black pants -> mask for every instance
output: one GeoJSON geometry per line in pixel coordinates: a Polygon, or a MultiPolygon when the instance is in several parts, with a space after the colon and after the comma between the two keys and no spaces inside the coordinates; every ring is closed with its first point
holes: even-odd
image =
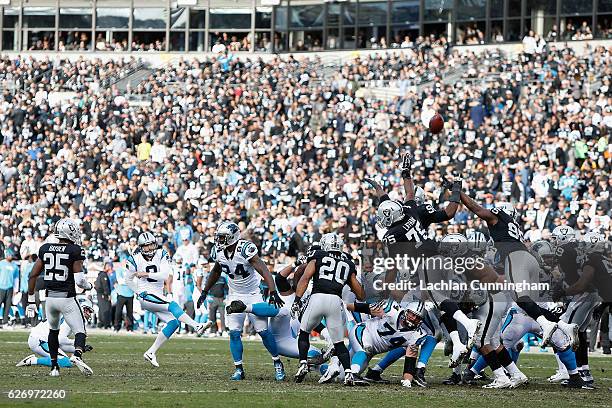
{"type": "Polygon", "coordinates": [[[126,311],[126,331],[132,331],[133,325],[133,297],[125,297],[118,294],[117,301],[115,307],[115,330],[120,330],[122,324],[123,318],[123,309],[125,305],[126,311]]]}
{"type": "Polygon", "coordinates": [[[9,313],[12,306],[13,288],[9,288],[7,289],[0,289],[0,305],[4,307],[3,311],[3,315],[2,324],[9,324],[9,313]]]}
{"type": "Polygon", "coordinates": [[[109,298],[103,295],[98,294],[98,327],[103,328],[111,328],[111,302],[109,298]]]}

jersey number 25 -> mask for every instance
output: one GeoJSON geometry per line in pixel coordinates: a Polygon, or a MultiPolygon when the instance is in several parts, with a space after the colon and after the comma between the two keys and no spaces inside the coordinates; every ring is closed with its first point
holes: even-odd
{"type": "Polygon", "coordinates": [[[44,264],[45,268],[45,273],[44,280],[49,281],[53,280],[58,281],[66,281],[68,277],[69,271],[68,266],[62,264],[62,260],[68,260],[70,256],[64,253],[54,253],[48,252],[43,255],[44,264]]]}

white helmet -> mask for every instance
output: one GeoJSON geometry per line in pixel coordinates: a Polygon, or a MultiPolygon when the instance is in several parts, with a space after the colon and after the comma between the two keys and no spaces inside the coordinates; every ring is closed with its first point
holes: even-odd
{"type": "Polygon", "coordinates": [[[55,235],[60,239],[66,239],[77,245],[81,245],[81,232],[79,224],[75,221],[69,218],[65,218],[58,221],[55,227],[55,235]]]}
{"type": "Polygon", "coordinates": [[[557,226],[552,232],[552,236],[554,244],[558,246],[577,241],[576,240],[576,236],[575,232],[573,228],[569,226],[557,226]]]}
{"type": "Polygon", "coordinates": [[[222,250],[236,243],[240,238],[240,231],[238,225],[232,222],[228,221],[223,221],[217,228],[214,235],[215,244],[218,249],[222,250]]]}
{"type": "Polygon", "coordinates": [[[343,240],[339,234],[335,233],[328,233],[321,236],[320,242],[322,250],[327,251],[342,251],[344,244],[343,240]]]}
{"type": "Polygon", "coordinates": [[[403,314],[403,322],[404,326],[410,329],[414,329],[418,328],[421,324],[427,313],[424,303],[419,301],[414,301],[407,304],[403,314]]]}
{"type": "Polygon", "coordinates": [[[83,295],[78,295],[76,298],[80,306],[86,321],[89,321],[94,313],[95,312],[92,301],[85,296],[83,295]]]}
{"type": "Polygon", "coordinates": [[[596,252],[602,252],[605,248],[605,244],[606,240],[603,234],[596,231],[591,231],[584,235],[583,240],[582,238],[584,248],[587,253],[596,252]]]}
{"type": "Polygon", "coordinates": [[[453,233],[447,235],[442,238],[441,243],[439,247],[440,253],[447,256],[461,256],[465,254],[468,250],[467,239],[463,234],[457,233],[453,233]]]}
{"type": "Polygon", "coordinates": [[[478,231],[474,231],[469,234],[467,238],[468,244],[468,249],[474,252],[481,253],[485,252],[489,246],[489,242],[486,237],[484,233],[478,231]]]}
{"type": "Polygon", "coordinates": [[[155,254],[155,252],[158,248],[158,243],[156,237],[150,232],[146,231],[139,234],[137,243],[141,253],[146,259],[151,259],[155,254]]]}
{"type": "Polygon", "coordinates": [[[534,242],[531,248],[532,252],[542,267],[546,270],[548,270],[554,267],[556,262],[556,258],[555,251],[552,244],[547,241],[543,240],[539,240],[534,242]]]}
{"type": "Polygon", "coordinates": [[[424,203],[425,201],[425,191],[420,186],[416,186],[418,187],[415,187],[414,196],[414,198],[416,205],[420,205],[424,203]]]}
{"type": "Polygon", "coordinates": [[[502,202],[497,205],[498,208],[508,215],[514,220],[516,221],[518,219],[518,215],[519,215],[513,204],[509,202],[502,202]]]}
{"type": "Polygon", "coordinates": [[[376,218],[378,223],[384,228],[388,228],[395,223],[400,220],[404,217],[403,208],[402,204],[397,201],[391,200],[387,200],[380,204],[377,210],[376,218]]]}

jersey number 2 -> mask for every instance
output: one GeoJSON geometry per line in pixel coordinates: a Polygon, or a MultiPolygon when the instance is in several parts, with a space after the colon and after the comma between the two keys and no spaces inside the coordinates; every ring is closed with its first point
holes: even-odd
{"type": "Polygon", "coordinates": [[[348,278],[350,271],[350,267],[346,262],[329,257],[324,257],[322,260],[322,266],[319,271],[319,276],[324,279],[331,281],[334,280],[340,284],[344,285],[348,278]]]}
{"type": "Polygon", "coordinates": [[[43,255],[44,264],[45,268],[45,273],[44,280],[49,281],[53,280],[60,281],[66,281],[69,273],[68,266],[62,264],[62,260],[69,260],[69,254],[59,253],[52,253],[48,252],[43,255]]]}

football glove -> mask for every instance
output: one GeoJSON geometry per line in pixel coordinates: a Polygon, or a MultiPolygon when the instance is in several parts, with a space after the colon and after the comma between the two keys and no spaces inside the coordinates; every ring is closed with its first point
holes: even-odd
{"type": "Polygon", "coordinates": [[[407,152],[407,153],[403,155],[402,160],[401,170],[401,174],[403,178],[411,178],[411,174],[412,156],[410,152],[407,152]]]}
{"type": "Polygon", "coordinates": [[[279,309],[280,308],[284,305],[284,301],[281,298],[276,290],[269,292],[269,298],[268,303],[279,309]]]}
{"type": "Polygon", "coordinates": [[[35,302],[35,295],[28,295],[28,304],[25,311],[26,317],[31,318],[32,318],[36,317],[37,313],[37,308],[35,302]]]}
{"type": "Polygon", "coordinates": [[[291,316],[295,319],[299,319],[300,312],[302,308],[302,303],[300,298],[296,296],[294,302],[291,307],[291,316]]]}
{"type": "Polygon", "coordinates": [[[452,190],[453,184],[453,182],[452,182],[445,177],[442,177],[442,187],[448,190],[452,190]]]}
{"type": "Polygon", "coordinates": [[[197,308],[200,308],[201,306],[205,301],[208,293],[206,291],[202,291],[200,296],[197,301],[197,308]]]}
{"type": "Polygon", "coordinates": [[[93,350],[93,346],[92,346],[88,344],[86,344],[83,350],[83,352],[89,352],[93,350]]]}
{"type": "Polygon", "coordinates": [[[403,387],[410,388],[411,388],[411,380],[403,379],[401,380],[401,384],[403,387]]]}

